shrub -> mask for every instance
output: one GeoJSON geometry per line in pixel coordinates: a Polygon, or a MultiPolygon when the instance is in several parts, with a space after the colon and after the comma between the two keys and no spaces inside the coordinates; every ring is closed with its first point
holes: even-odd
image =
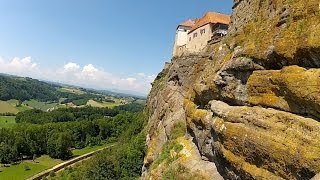
{"type": "Polygon", "coordinates": [[[25,171],[28,171],[32,169],[27,165],[24,166],[25,171]]]}
{"type": "Polygon", "coordinates": [[[170,139],[178,139],[176,138],[181,137],[185,135],[186,133],[186,124],[183,122],[177,122],[179,123],[175,124],[172,130],[171,134],[170,139]]]}
{"type": "Polygon", "coordinates": [[[86,139],[86,146],[92,146],[101,145],[101,142],[102,140],[100,136],[96,137],[91,137],[93,136],[88,135],[86,139]]]}
{"type": "Polygon", "coordinates": [[[76,150],[77,149],[81,149],[86,147],[86,146],[85,142],[81,141],[80,142],[76,142],[75,145],[76,150]]]}
{"type": "Polygon", "coordinates": [[[50,177],[55,177],[56,175],[57,174],[53,171],[52,170],[49,174],[50,177]]]}
{"type": "Polygon", "coordinates": [[[183,148],[183,145],[179,144],[174,144],[173,146],[173,150],[177,153],[178,153],[183,150],[184,146],[183,148]]]}
{"type": "Polygon", "coordinates": [[[162,162],[166,162],[166,164],[169,164],[174,161],[178,158],[178,156],[174,157],[171,157],[170,153],[172,149],[173,150],[177,153],[179,153],[183,148],[184,147],[175,140],[171,140],[169,141],[163,145],[163,148],[159,156],[154,162],[151,169],[155,168],[156,167],[162,163],[162,162]]]}

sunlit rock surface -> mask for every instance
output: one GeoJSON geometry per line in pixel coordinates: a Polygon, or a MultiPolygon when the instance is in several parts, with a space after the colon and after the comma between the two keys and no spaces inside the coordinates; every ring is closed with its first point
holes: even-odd
{"type": "Polygon", "coordinates": [[[149,115],[147,143],[148,147],[143,170],[143,179],[159,179],[173,176],[177,179],[310,179],[320,172],[320,15],[319,11],[320,5],[319,0],[271,0],[267,1],[249,0],[237,0],[234,5],[233,20],[229,35],[218,44],[210,45],[201,53],[193,55],[187,55],[173,59],[158,76],[148,97],[148,104],[146,110],[149,115]]]}

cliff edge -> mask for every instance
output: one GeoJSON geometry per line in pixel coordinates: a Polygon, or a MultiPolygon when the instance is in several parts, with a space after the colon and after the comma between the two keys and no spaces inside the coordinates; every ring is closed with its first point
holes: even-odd
{"type": "Polygon", "coordinates": [[[149,116],[147,141],[148,149],[143,168],[143,179],[298,179],[310,179],[320,172],[320,17],[320,2],[316,0],[235,0],[233,8],[232,21],[228,36],[219,43],[207,46],[203,52],[174,58],[156,78],[149,96],[146,110],[149,116]]]}

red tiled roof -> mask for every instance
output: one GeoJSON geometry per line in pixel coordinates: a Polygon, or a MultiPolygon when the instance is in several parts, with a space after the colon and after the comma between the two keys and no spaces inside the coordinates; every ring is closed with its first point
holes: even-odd
{"type": "Polygon", "coordinates": [[[196,21],[194,26],[192,28],[191,32],[205,25],[210,23],[214,23],[229,24],[230,22],[230,16],[214,12],[208,12],[200,19],[196,21]]]}
{"type": "Polygon", "coordinates": [[[183,26],[192,28],[195,24],[195,21],[194,21],[190,19],[180,24],[179,25],[179,26],[183,26]]]}

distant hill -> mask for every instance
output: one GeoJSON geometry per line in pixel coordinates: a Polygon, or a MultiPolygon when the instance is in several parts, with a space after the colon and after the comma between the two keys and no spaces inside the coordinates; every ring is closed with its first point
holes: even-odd
{"type": "Polygon", "coordinates": [[[47,83],[59,86],[61,86],[65,87],[65,86],[79,89],[86,92],[91,93],[97,93],[111,96],[120,97],[132,97],[138,99],[146,99],[147,95],[145,94],[134,91],[130,91],[115,89],[107,89],[101,90],[103,89],[86,88],[74,85],[72,85],[61,83],[49,81],[45,81],[43,82],[47,82],[47,83]]]}
{"type": "Polygon", "coordinates": [[[30,78],[21,77],[5,75],[1,74],[0,77],[0,100],[4,100],[4,101],[12,99],[15,99],[23,101],[28,100],[35,99],[41,101],[57,101],[58,99],[57,94],[57,90],[58,86],[56,85],[50,84],[37,80],[30,78]]]}
{"type": "Polygon", "coordinates": [[[132,91],[128,92],[123,90],[115,90],[117,89],[111,90],[100,90],[88,89],[94,92],[97,92],[103,94],[116,96],[121,97],[132,97],[136,99],[146,99],[146,95],[144,95],[140,93],[134,92],[130,92],[132,91]]]}
{"type": "Polygon", "coordinates": [[[107,90],[98,90],[91,88],[86,88],[53,82],[47,81],[42,81],[26,77],[22,77],[5,74],[0,73],[0,100],[6,101],[12,99],[16,99],[22,101],[28,101],[34,99],[43,102],[47,102],[52,101],[57,102],[61,98],[67,98],[65,103],[69,102],[73,102],[80,99],[84,101],[79,104],[84,104],[90,99],[101,98],[99,95],[113,96],[118,98],[125,97],[135,99],[146,99],[146,97],[142,95],[134,95],[127,93],[122,93],[117,90],[116,92],[107,90]],[[65,92],[61,91],[68,89],[76,90],[84,94],[76,94],[67,91],[65,92]]]}

